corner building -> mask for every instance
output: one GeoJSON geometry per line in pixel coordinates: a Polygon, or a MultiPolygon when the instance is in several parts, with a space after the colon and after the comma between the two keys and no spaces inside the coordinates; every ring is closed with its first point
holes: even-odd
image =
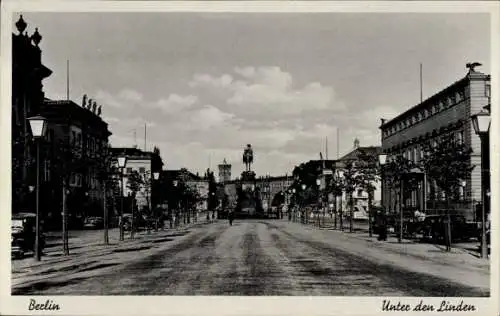
{"type": "MultiPolygon", "coordinates": [[[[406,158],[418,164],[423,154],[423,144],[436,141],[439,136],[453,132],[456,140],[462,142],[473,151],[471,155],[470,163],[475,166],[469,178],[465,179],[465,187],[460,188],[459,199],[452,201],[450,207],[458,214],[465,215],[466,219],[470,221],[477,220],[480,215],[481,191],[481,147],[480,138],[476,135],[470,118],[472,114],[478,113],[486,106],[490,104],[490,75],[475,71],[472,68],[466,76],[434,95],[390,120],[382,119],[381,127],[382,151],[388,155],[388,159],[396,155],[401,154],[406,158]]],[[[423,173],[419,172],[412,175],[418,179],[417,189],[410,192],[404,192],[403,211],[410,213],[416,210],[423,211],[429,214],[441,214],[446,208],[446,203],[443,194],[431,180],[423,173]]],[[[382,198],[383,204],[388,211],[398,213],[400,203],[394,203],[397,197],[384,180],[382,186],[382,198]]],[[[487,201],[486,209],[489,209],[487,201]]]]}

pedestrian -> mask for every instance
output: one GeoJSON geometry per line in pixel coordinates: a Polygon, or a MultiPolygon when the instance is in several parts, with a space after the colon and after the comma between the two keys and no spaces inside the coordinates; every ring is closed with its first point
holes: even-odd
{"type": "Polygon", "coordinates": [[[378,217],[379,235],[378,240],[381,241],[386,241],[387,239],[387,221],[386,217],[384,213],[380,213],[378,217]]]}
{"type": "Polygon", "coordinates": [[[234,214],[232,210],[230,210],[228,214],[228,217],[229,221],[231,227],[234,219],[234,214]]]}

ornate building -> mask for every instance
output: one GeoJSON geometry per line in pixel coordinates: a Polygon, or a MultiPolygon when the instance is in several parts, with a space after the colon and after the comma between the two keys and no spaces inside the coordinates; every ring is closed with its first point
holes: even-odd
{"type": "Polygon", "coordinates": [[[52,71],[42,64],[40,44],[42,37],[39,33],[37,27],[31,36],[25,31],[28,26],[21,15],[16,23],[18,34],[12,34],[12,125],[11,129],[12,145],[12,209],[14,213],[31,207],[32,195],[29,190],[29,186],[33,186],[35,182],[34,147],[31,137],[31,132],[26,118],[39,114],[44,98],[42,81],[51,75],[52,71]]]}
{"type": "Polygon", "coordinates": [[[86,100],[85,95],[81,106],[69,100],[62,100],[58,101],[46,99],[39,113],[47,119],[47,129],[41,152],[41,181],[41,189],[44,193],[42,198],[47,201],[42,204],[46,210],[46,215],[51,222],[59,223],[60,211],[62,207],[62,185],[65,180],[66,200],[69,217],[102,216],[103,198],[104,199],[101,173],[109,162],[107,155],[108,151],[108,139],[111,133],[108,129],[108,125],[101,117],[101,107],[94,102],[86,100]]]}
{"type": "MultiPolygon", "coordinates": [[[[453,133],[457,141],[462,142],[473,151],[470,162],[475,167],[468,179],[463,179],[466,183],[459,193],[460,199],[452,201],[452,208],[458,213],[464,214],[470,220],[474,220],[476,203],[481,200],[481,152],[480,139],[475,133],[471,123],[471,115],[480,112],[482,108],[490,103],[490,76],[475,70],[471,68],[467,75],[441,91],[390,120],[382,119],[381,129],[382,151],[388,154],[388,159],[397,154],[402,154],[405,158],[418,163],[423,155],[423,144],[435,141],[440,135],[453,133]]],[[[414,175],[419,181],[416,189],[407,193],[404,199],[405,211],[422,210],[428,213],[439,213],[446,208],[443,194],[435,184],[428,180],[425,174],[416,172],[414,175]]],[[[399,212],[398,207],[399,203],[394,203],[396,196],[384,181],[382,200],[385,207],[390,211],[399,212]]]]}

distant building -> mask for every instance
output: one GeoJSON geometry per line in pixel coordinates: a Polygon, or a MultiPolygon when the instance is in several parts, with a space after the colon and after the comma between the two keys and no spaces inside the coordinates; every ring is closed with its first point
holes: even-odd
{"type": "MultiPolygon", "coordinates": [[[[486,106],[490,104],[490,76],[470,69],[467,75],[434,95],[390,120],[382,119],[381,129],[382,151],[388,154],[388,159],[399,154],[418,164],[423,154],[423,145],[435,141],[440,135],[452,133],[457,141],[462,142],[473,150],[470,163],[475,166],[469,178],[465,179],[465,187],[460,188],[459,199],[451,200],[451,206],[456,212],[464,215],[470,220],[474,219],[476,202],[481,200],[481,154],[480,139],[475,133],[471,123],[471,115],[479,112],[486,106]]],[[[405,211],[411,212],[415,210],[420,210],[431,214],[443,212],[446,208],[444,196],[436,185],[421,172],[413,174],[419,183],[416,190],[408,193],[404,200],[405,211]]],[[[399,212],[399,203],[395,203],[397,197],[384,181],[383,192],[383,205],[390,211],[399,212]]]]}
{"type": "MultiPolygon", "coordinates": [[[[197,211],[205,211],[208,209],[209,187],[209,180],[205,177],[201,177],[197,174],[195,174],[184,168],[177,170],[164,170],[162,173],[162,178],[166,181],[171,182],[175,181],[182,182],[198,193],[200,200],[197,206],[197,211]]],[[[167,192],[163,192],[165,195],[170,193],[167,192]]]]}
{"type": "MultiPolygon", "coordinates": [[[[354,166],[363,162],[364,159],[368,159],[372,161],[378,162],[378,156],[381,152],[381,146],[375,146],[361,147],[358,139],[355,139],[353,150],[345,155],[338,159],[339,164],[336,165],[340,166],[346,162],[352,162],[354,166]]],[[[368,192],[362,188],[356,188],[352,193],[354,211],[353,209],[353,215],[354,219],[367,219],[369,210],[368,207],[368,192]]],[[[380,181],[373,183],[375,188],[373,195],[372,205],[376,206],[380,205],[381,193],[381,185],[380,181]]],[[[342,197],[342,206],[345,211],[345,214],[350,211],[349,198],[344,190],[342,197]]]]}
{"type": "Polygon", "coordinates": [[[219,182],[223,183],[231,180],[231,164],[228,164],[226,160],[227,159],[224,159],[222,164],[220,164],[218,165],[219,173],[219,182]]]}
{"type": "Polygon", "coordinates": [[[142,180],[142,182],[139,187],[139,191],[136,192],[135,201],[136,205],[139,210],[144,209],[152,210],[154,197],[153,194],[154,174],[155,172],[162,173],[163,162],[158,149],[155,148],[154,152],[143,151],[134,147],[130,148],[118,147],[110,148],[115,166],[116,166],[118,157],[122,156],[126,156],[126,165],[123,171],[123,193],[124,197],[127,197],[133,193],[130,187],[130,175],[134,172],[136,172],[142,180]]]}
{"type": "Polygon", "coordinates": [[[12,212],[29,210],[34,211],[34,193],[29,191],[29,186],[34,186],[36,181],[35,166],[36,153],[34,144],[31,138],[31,131],[27,118],[38,114],[44,99],[43,86],[42,81],[51,75],[52,71],[42,64],[41,57],[42,52],[38,45],[42,38],[37,29],[31,36],[26,33],[27,24],[21,15],[15,25],[19,34],[12,34],[12,118],[11,122],[12,176],[12,212]]]}

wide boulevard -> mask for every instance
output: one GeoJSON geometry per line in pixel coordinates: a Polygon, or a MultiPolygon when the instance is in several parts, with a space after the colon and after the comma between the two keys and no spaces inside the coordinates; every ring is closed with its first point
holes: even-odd
{"type": "Polygon", "coordinates": [[[155,232],[143,239],[134,240],[132,248],[109,251],[102,247],[95,251],[87,252],[71,266],[53,266],[50,272],[37,272],[39,279],[29,282],[21,277],[13,287],[13,294],[70,295],[317,295],[418,296],[489,296],[488,287],[480,284],[489,278],[489,271],[469,270],[403,255],[378,248],[365,241],[354,238],[350,234],[307,226],[282,220],[236,220],[231,227],[227,221],[219,220],[213,223],[200,223],[181,231],[165,231],[155,232]]]}

